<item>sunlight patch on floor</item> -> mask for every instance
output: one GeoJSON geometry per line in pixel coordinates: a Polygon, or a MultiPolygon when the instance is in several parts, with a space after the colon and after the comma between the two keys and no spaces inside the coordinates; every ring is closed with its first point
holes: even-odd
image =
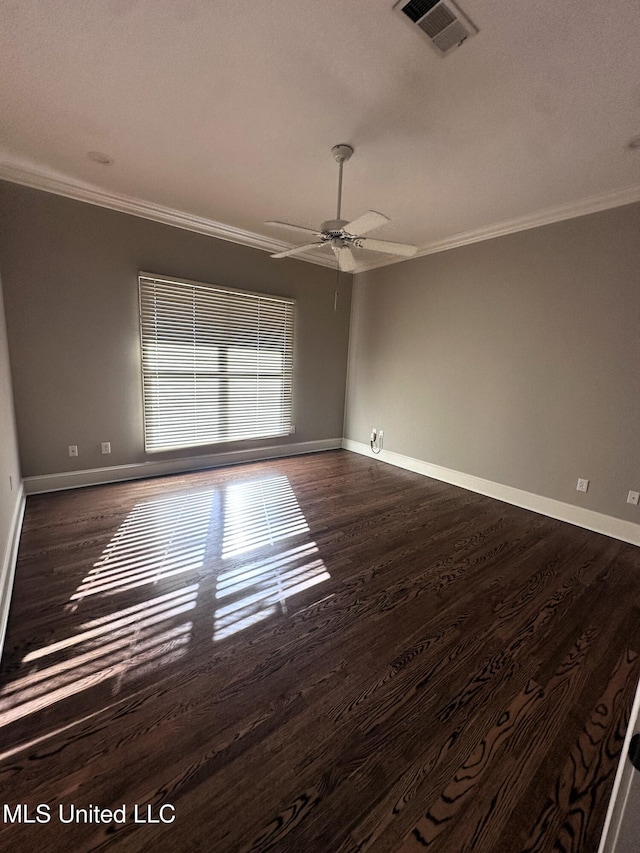
{"type": "Polygon", "coordinates": [[[164,578],[195,570],[203,565],[212,506],[214,490],[194,494],[164,497],[138,504],[129,514],[99,559],[71,597],[73,603],[92,595],[117,593],[149,584],[156,584],[164,578]]]}
{"type": "Polygon", "coordinates": [[[317,545],[311,542],[272,557],[257,561],[241,569],[220,575],[217,580],[216,599],[220,604],[216,608],[214,619],[214,640],[218,641],[258,623],[275,614],[287,612],[287,599],[331,578],[323,562],[319,557],[317,545]]]}
{"type": "Polygon", "coordinates": [[[315,544],[308,539],[309,527],[287,477],[271,476],[264,479],[230,484],[226,488],[165,496],[141,502],[130,511],[99,558],[77,586],[65,607],[68,636],[54,634],[46,645],[26,651],[16,677],[0,691],[0,727],[61,701],[98,686],[113,697],[126,682],[150,673],[187,655],[194,638],[194,627],[213,617],[213,639],[218,642],[270,617],[286,613],[289,599],[331,578],[315,544]],[[215,582],[215,605],[211,606],[206,590],[215,582]],[[298,536],[299,542],[282,550],[281,541],[298,536]],[[85,607],[92,616],[80,617],[85,607]],[[207,608],[196,616],[196,608],[207,608]]]}
{"type": "Polygon", "coordinates": [[[250,482],[234,484],[228,487],[225,494],[225,508],[224,537],[222,549],[222,558],[226,559],[308,531],[309,527],[286,476],[278,476],[250,482]]]}

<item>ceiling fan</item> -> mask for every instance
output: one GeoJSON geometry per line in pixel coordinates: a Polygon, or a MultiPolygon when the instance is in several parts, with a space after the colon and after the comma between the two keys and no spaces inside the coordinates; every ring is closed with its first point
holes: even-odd
{"type": "Polygon", "coordinates": [[[349,160],[353,153],[353,148],[347,144],[338,144],[331,149],[334,159],[339,163],[338,195],[336,219],[323,222],[318,231],[301,226],[279,221],[267,221],[266,225],[288,228],[302,234],[316,238],[314,241],[272,255],[273,258],[282,258],[302,253],[308,250],[329,246],[335,254],[339,269],[346,272],[353,272],[356,268],[356,262],[351,247],[407,257],[416,254],[417,246],[367,238],[362,236],[389,222],[389,218],[382,214],[371,210],[349,222],[341,218],[342,180],[344,163],[349,160]]]}

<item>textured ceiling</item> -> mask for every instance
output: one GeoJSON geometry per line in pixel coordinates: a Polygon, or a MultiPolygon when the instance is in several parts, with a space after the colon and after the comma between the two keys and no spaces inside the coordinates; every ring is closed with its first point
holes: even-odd
{"type": "Polygon", "coordinates": [[[575,210],[640,198],[640,152],[628,149],[628,140],[640,134],[640,3],[636,0],[538,0],[534,3],[461,0],[461,5],[481,32],[443,59],[392,8],[393,0],[270,0],[250,5],[222,0],[104,0],[99,4],[51,0],[44,2],[0,2],[1,175],[52,176],[74,184],[85,184],[281,241],[292,239],[262,224],[273,218],[315,226],[335,213],[337,166],[329,152],[334,143],[349,142],[356,152],[345,168],[343,214],[349,219],[372,207],[394,220],[374,236],[430,247],[466,234],[489,233],[498,225],[575,210]],[[87,159],[90,149],[108,154],[114,162],[106,167],[87,159]]]}

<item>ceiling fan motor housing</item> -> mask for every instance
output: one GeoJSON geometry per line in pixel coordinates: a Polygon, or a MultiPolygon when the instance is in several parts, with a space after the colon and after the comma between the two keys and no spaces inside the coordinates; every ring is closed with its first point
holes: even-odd
{"type": "Polygon", "coordinates": [[[328,220],[322,223],[320,230],[323,232],[327,232],[333,236],[341,233],[345,225],[348,225],[347,220],[337,219],[335,220],[328,220]]]}

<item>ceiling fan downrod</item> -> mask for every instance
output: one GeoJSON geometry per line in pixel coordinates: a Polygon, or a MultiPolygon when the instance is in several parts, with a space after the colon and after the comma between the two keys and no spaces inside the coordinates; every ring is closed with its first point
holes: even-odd
{"type": "Polygon", "coordinates": [[[342,188],[343,178],[343,168],[344,162],[349,160],[353,153],[353,148],[347,144],[339,144],[332,147],[332,153],[335,159],[339,164],[338,193],[336,220],[341,220],[341,215],[342,188]]]}

